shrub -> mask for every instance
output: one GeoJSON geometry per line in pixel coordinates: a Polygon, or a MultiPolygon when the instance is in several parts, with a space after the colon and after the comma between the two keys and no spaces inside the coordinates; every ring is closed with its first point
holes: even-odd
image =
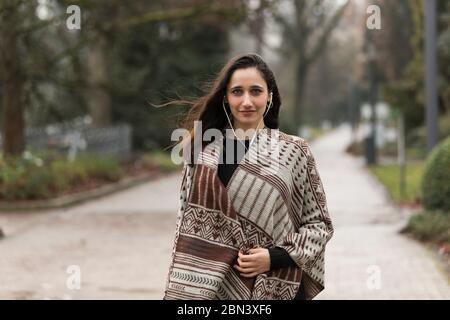
{"type": "Polygon", "coordinates": [[[143,161],[145,166],[150,167],[155,167],[159,168],[163,171],[165,172],[169,172],[178,170],[180,166],[175,164],[174,163],[171,158],[171,153],[167,152],[159,151],[154,151],[150,153],[143,156],[143,161]]]}
{"type": "Polygon", "coordinates": [[[124,174],[124,170],[122,169],[118,160],[114,158],[110,157],[99,157],[87,155],[82,155],[76,162],[85,169],[88,176],[94,178],[110,181],[116,181],[120,179],[124,174]]]}
{"type": "Polygon", "coordinates": [[[123,176],[124,172],[118,160],[111,158],[103,158],[90,155],[85,155],[72,162],[62,159],[51,158],[44,160],[28,152],[21,158],[13,158],[6,160],[0,157],[0,198],[7,200],[14,200],[48,198],[78,184],[85,182],[89,179],[97,179],[105,181],[117,181],[123,176]]]}
{"type": "Polygon", "coordinates": [[[412,216],[407,225],[402,231],[402,232],[411,234],[418,239],[424,241],[428,241],[436,243],[450,243],[450,216],[444,212],[438,211],[433,211],[431,212],[425,212],[412,216]]]}
{"type": "Polygon", "coordinates": [[[23,198],[30,199],[46,198],[50,197],[52,193],[53,177],[51,171],[47,168],[38,167],[32,170],[27,174],[27,177],[23,192],[24,195],[23,198]]]}
{"type": "Polygon", "coordinates": [[[64,160],[54,160],[50,165],[54,181],[54,186],[59,190],[63,190],[72,185],[77,183],[84,182],[88,179],[88,174],[86,170],[80,163],[76,161],[71,163],[64,160]]]}
{"type": "Polygon", "coordinates": [[[0,197],[10,200],[13,199],[44,198],[50,195],[52,180],[52,176],[48,169],[38,162],[33,159],[12,158],[7,161],[3,161],[0,165],[0,197]]]}
{"type": "Polygon", "coordinates": [[[16,197],[21,198],[23,197],[23,188],[25,184],[26,180],[25,174],[26,172],[25,167],[16,164],[15,161],[10,160],[2,162],[0,170],[1,174],[0,182],[1,182],[0,196],[7,199],[16,198],[16,197]]]}
{"type": "Polygon", "coordinates": [[[445,212],[450,212],[450,137],[441,142],[432,152],[426,162],[422,179],[422,188],[423,204],[426,209],[431,210],[441,210],[445,212]]]}
{"type": "Polygon", "coordinates": [[[362,141],[354,141],[346,148],[346,152],[353,155],[358,156],[363,156],[365,153],[365,149],[364,142],[362,141]]]}

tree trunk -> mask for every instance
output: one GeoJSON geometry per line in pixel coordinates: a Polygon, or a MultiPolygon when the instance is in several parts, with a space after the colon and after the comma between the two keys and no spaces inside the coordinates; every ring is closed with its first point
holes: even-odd
{"type": "Polygon", "coordinates": [[[109,93],[107,89],[108,77],[108,73],[105,55],[106,51],[106,41],[100,36],[92,38],[89,49],[87,61],[88,77],[88,81],[87,102],[92,120],[92,126],[97,128],[109,126],[111,123],[111,102],[109,93]]]}
{"type": "Polygon", "coordinates": [[[24,133],[25,126],[24,122],[22,93],[23,89],[23,80],[20,68],[20,57],[18,47],[18,24],[20,20],[17,14],[16,7],[14,1],[9,1],[4,4],[3,11],[0,16],[1,19],[0,24],[0,62],[1,78],[4,90],[3,91],[3,150],[5,157],[21,155],[25,148],[24,133]]]}
{"type": "Polygon", "coordinates": [[[303,97],[305,86],[305,82],[308,70],[308,66],[305,64],[305,60],[303,56],[299,54],[297,61],[297,71],[295,75],[295,99],[293,107],[294,107],[294,123],[298,134],[300,134],[300,131],[303,124],[304,123],[302,117],[303,110],[302,105],[303,97]]]}
{"type": "MultiPolygon", "coordinates": [[[[294,0],[295,20],[293,24],[281,15],[276,15],[275,19],[284,27],[286,39],[289,43],[293,43],[292,50],[296,52],[297,65],[295,77],[296,84],[295,91],[295,96],[293,116],[294,124],[299,134],[302,125],[304,122],[302,118],[302,101],[305,88],[305,82],[310,68],[314,62],[323,50],[327,41],[349,3],[344,4],[338,11],[325,22],[325,17],[322,17],[323,31],[311,45],[312,30],[320,25],[310,25],[310,18],[313,14],[314,6],[306,6],[306,0],[294,0]],[[307,47],[312,49],[307,51],[307,47]]],[[[322,1],[316,1],[316,5],[323,5],[322,1]]]]}

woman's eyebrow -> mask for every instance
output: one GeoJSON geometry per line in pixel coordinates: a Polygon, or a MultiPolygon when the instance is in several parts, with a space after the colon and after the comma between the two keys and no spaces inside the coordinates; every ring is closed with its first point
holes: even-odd
{"type": "MultiPolygon", "coordinates": [[[[253,85],[249,87],[254,88],[258,88],[263,89],[263,86],[259,85],[253,85]]],[[[242,88],[242,86],[238,85],[236,86],[234,86],[230,88],[231,90],[234,89],[242,88]]]]}

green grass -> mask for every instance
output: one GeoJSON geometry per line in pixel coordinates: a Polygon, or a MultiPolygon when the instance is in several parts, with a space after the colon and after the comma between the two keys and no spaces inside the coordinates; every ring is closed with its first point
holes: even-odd
{"type": "Polygon", "coordinates": [[[369,166],[369,170],[373,173],[384,186],[390,195],[394,202],[398,204],[403,203],[414,203],[420,201],[421,197],[421,179],[424,165],[421,163],[407,164],[406,169],[406,174],[405,193],[403,198],[400,191],[400,169],[398,165],[385,165],[369,166]]]}
{"type": "MultiPolygon", "coordinates": [[[[421,180],[424,164],[423,162],[421,163],[408,164],[406,168],[406,194],[404,199],[401,198],[399,184],[400,171],[398,165],[374,166],[370,166],[369,169],[379,180],[383,184],[393,200],[398,204],[405,203],[411,203],[416,202],[421,199],[421,180]]],[[[421,241],[436,244],[450,244],[450,213],[439,211],[424,211],[411,217],[407,225],[401,232],[406,233],[421,241]]]]}

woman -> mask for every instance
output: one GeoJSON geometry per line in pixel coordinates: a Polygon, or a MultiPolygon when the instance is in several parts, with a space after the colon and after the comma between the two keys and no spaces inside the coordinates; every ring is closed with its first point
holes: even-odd
{"type": "Polygon", "coordinates": [[[191,129],[195,120],[199,123],[182,142],[184,162],[178,215],[173,249],[164,299],[311,299],[324,289],[324,261],[325,247],[333,233],[333,227],[328,213],[324,191],[309,145],[301,138],[278,131],[278,118],[281,102],[279,91],[273,73],[261,57],[255,53],[234,57],[221,71],[207,95],[197,100],[187,121],[191,129]],[[215,140],[202,139],[199,155],[194,153],[195,148],[187,148],[195,144],[195,135],[205,136],[212,130],[220,131],[215,140]]]}

